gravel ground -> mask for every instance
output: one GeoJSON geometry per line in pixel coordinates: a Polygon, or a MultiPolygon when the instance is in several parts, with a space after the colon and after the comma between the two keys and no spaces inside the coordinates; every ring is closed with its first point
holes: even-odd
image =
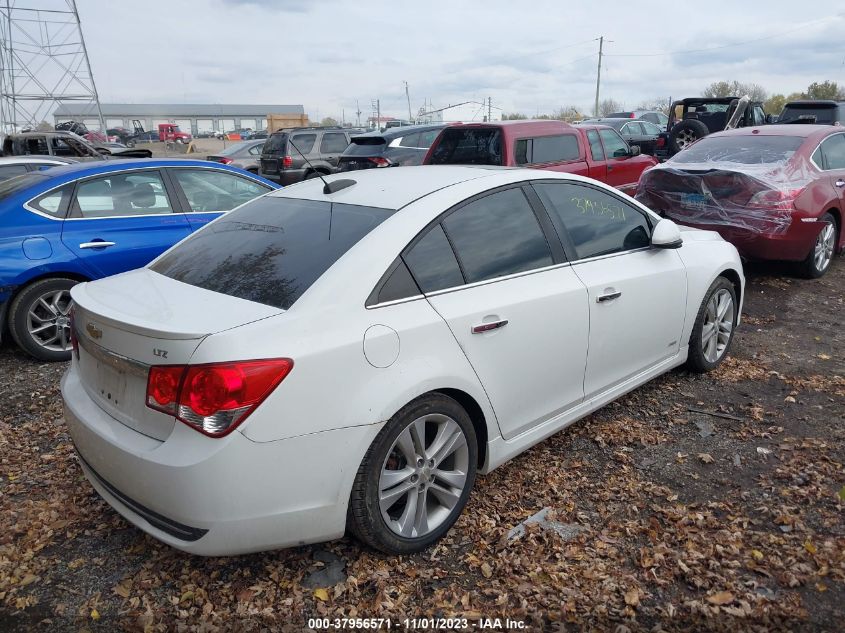
{"type": "Polygon", "coordinates": [[[479,618],[508,618],[524,623],[527,630],[644,630],[841,631],[845,612],[845,383],[844,262],[840,257],[826,277],[815,281],[797,280],[778,267],[750,267],[744,325],[737,334],[731,358],[712,374],[698,377],[680,369],[656,380],[544,442],[478,482],[465,512],[441,545],[414,557],[391,557],[368,551],[349,538],[327,544],[233,558],[194,558],[161,545],[127,523],[99,499],[80,472],[63,422],[58,385],[64,366],[38,364],[4,343],[0,360],[0,631],[58,630],[303,630],[311,616],[392,618],[393,629],[415,630],[405,618],[457,616],[468,619],[468,630],[477,630],[479,618]],[[551,518],[570,525],[562,534],[531,525],[521,537],[507,541],[508,530],[547,506],[551,518]]]}

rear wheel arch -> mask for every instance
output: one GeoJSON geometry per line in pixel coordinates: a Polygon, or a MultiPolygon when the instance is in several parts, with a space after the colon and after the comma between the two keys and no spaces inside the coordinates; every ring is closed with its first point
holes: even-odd
{"type": "Polygon", "coordinates": [[[486,418],[481,407],[475,399],[470,395],[462,390],[449,388],[443,388],[428,393],[440,393],[449,397],[457,401],[470,417],[476,434],[478,453],[478,469],[483,468],[487,457],[488,431],[486,418]]]}
{"type": "Polygon", "coordinates": [[[842,213],[838,208],[834,207],[827,210],[826,213],[829,213],[833,216],[836,223],[837,239],[837,244],[841,241],[843,236],[842,229],[842,213]]]}

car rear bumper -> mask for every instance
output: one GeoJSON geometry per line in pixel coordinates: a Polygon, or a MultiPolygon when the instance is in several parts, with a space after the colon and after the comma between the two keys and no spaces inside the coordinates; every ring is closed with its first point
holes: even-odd
{"type": "Polygon", "coordinates": [[[362,456],[382,425],[365,425],[264,443],[253,442],[237,431],[221,439],[208,438],[178,422],[165,442],[154,439],[121,424],[96,405],[81,384],[73,362],[61,381],[65,420],[78,453],[84,474],[102,497],[128,521],[158,539],[178,549],[198,555],[231,555],[325,541],[344,535],[347,505],[353,479],[362,456]]]}
{"type": "Polygon", "coordinates": [[[265,172],[259,169],[259,175],[264,178],[284,186],[300,182],[305,179],[306,169],[289,169],[283,170],[279,173],[271,173],[265,172]]]}
{"type": "Polygon", "coordinates": [[[743,258],[755,260],[768,260],[801,261],[807,257],[814,245],[816,239],[825,223],[819,222],[804,222],[794,217],[787,230],[782,233],[766,233],[738,227],[682,222],[689,226],[718,232],[725,240],[733,244],[743,258]]]}

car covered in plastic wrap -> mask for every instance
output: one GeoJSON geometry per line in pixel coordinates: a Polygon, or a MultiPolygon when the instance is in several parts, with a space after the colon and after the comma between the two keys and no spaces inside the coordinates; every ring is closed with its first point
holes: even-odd
{"type": "Polygon", "coordinates": [[[824,275],[834,256],[845,247],[842,224],[845,207],[845,130],[836,127],[816,125],[771,125],[762,127],[736,129],[712,134],[698,141],[666,162],[643,173],[636,199],[662,215],[689,226],[717,231],[726,240],[734,244],[744,258],[757,260],[782,260],[796,262],[802,275],[812,278],[824,275]]]}

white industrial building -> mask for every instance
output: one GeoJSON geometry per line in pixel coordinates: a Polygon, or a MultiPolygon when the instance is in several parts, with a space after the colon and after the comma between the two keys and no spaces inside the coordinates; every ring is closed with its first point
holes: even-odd
{"type": "Polygon", "coordinates": [[[491,105],[487,102],[468,101],[438,109],[421,112],[417,119],[418,123],[432,123],[475,122],[500,121],[502,117],[501,109],[491,105]]]}
{"type": "MultiPolygon", "coordinates": [[[[266,128],[266,118],[268,114],[304,115],[304,107],[300,105],[248,105],[226,104],[131,104],[101,103],[102,114],[107,128],[123,127],[133,130],[133,120],[139,120],[146,130],[154,130],[162,123],[175,123],[184,131],[194,135],[218,132],[230,132],[238,128],[260,130],[266,128]]],[[[54,113],[54,124],[69,121],[83,122],[90,129],[98,129],[100,125],[97,115],[96,107],[89,104],[61,103],[54,113]]]]}

